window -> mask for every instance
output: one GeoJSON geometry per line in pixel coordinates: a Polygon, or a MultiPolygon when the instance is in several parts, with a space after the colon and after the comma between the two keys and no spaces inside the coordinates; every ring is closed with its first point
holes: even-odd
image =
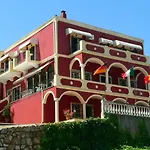
{"type": "Polygon", "coordinates": [[[53,85],[52,82],[54,78],[54,71],[53,66],[51,66],[48,68],[48,72],[47,72],[43,69],[40,74],[37,74],[32,77],[28,78],[28,91],[30,88],[33,92],[37,92],[41,90],[42,89],[46,89],[44,88],[51,87],[53,85]]]}
{"type": "Polygon", "coordinates": [[[35,46],[32,46],[30,49],[31,60],[36,60],[36,56],[35,58],[36,54],[35,56],[36,49],[35,51],[35,46]]]}
{"type": "Polygon", "coordinates": [[[48,70],[48,74],[47,81],[48,81],[47,85],[48,87],[52,86],[52,82],[54,78],[54,71],[53,66],[49,66],[48,70]]]}
{"type": "Polygon", "coordinates": [[[71,75],[72,78],[76,78],[80,79],[80,71],[78,70],[72,70],[71,75]]]}
{"type": "MultiPolygon", "coordinates": [[[[100,82],[102,83],[106,83],[106,76],[104,75],[100,75],[100,82]]],[[[108,76],[109,84],[112,84],[112,77],[110,76],[108,76]]]]}
{"type": "Polygon", "coordinates": [[[92,80],[92,73],[90,72],[85,72],[85,80],[92,80]]]}
{"type": "Polygon", "coordinates": [[[21,94],[21,87],[19,86],[15,88],[14,87],[13,92],[14,100],[16,100],[20,98],[21,97],[20,92],[21,94]]]}
{"type": "Polygon", "coordinates": [[[9,60],[6,60],[4,64],[4,70],[7,71],[9,67],[9,60]]]}
{"type": "Polygon", "coordinates": [[[87,104],[86,107],[86,117],[89,118],[94,116],[93,107],[93,105],[91,105],[87,104]]]}
{"type": "Polygon", "coordinates": [[[21,61],[21,54],[19,54],[15,59],[15,65],[18,65],[21,61]]]}
{"type": "Polygon", "coordinates": [[[37,75],[34,75],[33,80],[34,78],[34,90],[35,92],[39,90],[40,86],[39,88],[39,74],[35,74],[37,75]]]}
{"type": "Polygon", "coordinates": [[[33,89],[33,80],[31,76],[29,79],[28,77],[28,90],[31,89],[33,89]]]}
{"type": "Polygon", "coordinates": [[[80,50],[80,42],[81,38],[76,38],[78,37],[71,36],[71,53],[73,53],[78,50],[80,50]]]}
{"type": "Polygon", "coordinates": [[[82,118],[82,104],[74,103],[71,104],[72,108],[72,112],[75,112],[73,117],[76,118],[82,118]]]}
{"type": "Polygon", "coordinates": [[[130,80],[131,87],[135,88],[136,86],[136,80],[130,80]]]}
{"type": "Polygon", "coordinates": [[[42,70],[41,73],[41,84],[45,84],[46,86],[46,74],[45,70],[42,70]]]}
{"type": "Polygon", "coordinates": [[[118,85],[125,86],[127,86],[127,80],[125,79],[119,78],[118,81],[118,85]]]}
{"type": "Polygon", "coordinates": [[[21,98],[21,86],[18,86],[12,89],[7,91],[7,96],[10,96],[10,101],[14,101],[21,98]]]}
{"type": "Polygon", "coordinates": [[[1,64],[0,73],[4,73],[5,71],[4,67],[4,63],[1,64]]]}

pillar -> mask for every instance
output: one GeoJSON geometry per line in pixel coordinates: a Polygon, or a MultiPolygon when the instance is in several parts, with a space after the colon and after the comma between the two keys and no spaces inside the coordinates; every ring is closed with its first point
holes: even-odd
{"type": "Polygon", "coordinates": [[[106,73],[106,79],[105,83],[108,84],[109,84],[109,75],[108,74],[109,70],[107,70],[106,73]]]}
{"type": "Polygon", "coordinates": [[[128,87],[131,87],[130,76],[127,77],[128,87]]]}
{"type": "Polygon", "coordinates": [[[86,119],[86,103],[83,103],[83,119],[86,119]]]}
{"type": "Polygon", "coordinates": [[[84,69],[85,65],[83,64],[80,65],[81,69],[81,79],[84,80],[85,80],[85,70],[84,69]]]}
{"type": "Polygon", "coordinates": [[[104,101],[105,103],[104,96],[101,100],[101,118],[103,119],[105,117],[104,112],[104,101]]]}
{"type": "Polygon", "coordinates": [[[55,100],[55,122],[59,122],[59,99],[57,97],[55,100]]]}

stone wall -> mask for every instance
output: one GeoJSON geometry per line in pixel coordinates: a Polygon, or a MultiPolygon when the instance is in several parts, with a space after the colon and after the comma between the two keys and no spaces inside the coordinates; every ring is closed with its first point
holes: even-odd
{"type": "Polygon", "coordinates": [[[43,133],[43,129],[44,125],[33,125],[19,126],[13,125],[15,126],[7,126],[9,127],[4,126],[0,126],[0,150],[39,150],[40,146],[41,136],[42,138],[43,133]]]}

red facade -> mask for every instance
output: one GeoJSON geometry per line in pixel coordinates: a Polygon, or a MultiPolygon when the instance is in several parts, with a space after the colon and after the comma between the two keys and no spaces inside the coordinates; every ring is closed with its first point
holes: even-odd
{"type": "MultiPolygon", "coordinates": [[[[1,64],[0,81],[0,115],[2,116],[4,106],[10,103],[13,114],[10,121],[15,124],[44,123],[61,121],[65,120],[64,111],[66,109],[70,109],[70,111],[74,112],[73,118],[79,118],[84,119],[90,117],[101,117],[101,101],[104,96],[107,101],[119,103],[125,103],[129,105],[134,105],[149,106],[150,86],[144,84],[144,77],[149,74],[150,74],[149,61],[148,57],[144,55],[143,46],[143,40],[91,26],[67,19],[63,13],[61,17],[56,16],[50,21],[45,24],[11,47],[4,51],[4,53],[0,59],[1,64]],[[121,74],[131,68],[133,65],[134,67],[135,76],[123,80],[121,74]],[[93,75],[94,71],[106,62],[107,62],[107,72],[103,74],[93,75]]],[[[4,117],[1,117],[1,122],[4,122],[4,117]]]]}

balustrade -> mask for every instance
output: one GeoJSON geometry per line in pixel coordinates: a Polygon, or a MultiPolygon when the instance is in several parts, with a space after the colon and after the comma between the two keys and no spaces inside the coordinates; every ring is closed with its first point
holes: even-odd
{"type": "Polygon", "coordinates": [[[103,108],[102,106],[104,113],[110,113],[124,115],[138,116],[143,117],[150,117],[150,109],[149,107],[139,106],[133,105],[123,104],[111,102],[105,101],[101,104],[103,104],[103,108]]]}

